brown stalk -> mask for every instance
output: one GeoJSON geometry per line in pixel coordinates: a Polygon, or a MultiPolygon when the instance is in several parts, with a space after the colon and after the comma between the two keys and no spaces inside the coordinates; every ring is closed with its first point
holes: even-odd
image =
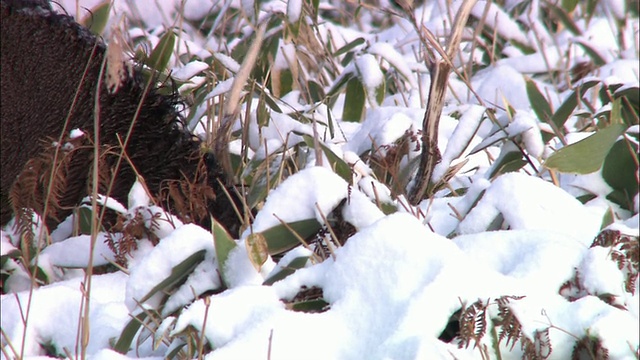
{"type": "Polygon", "coordinates": [[[453,66],[451,62],[461,41],[464,27],[476,0],[465,0],[456,15],[446,47],[446,54],[441,54],[443,59],[435,60],[432,55],[425,58],[430,74],[431,82],[427,107],[423,121],[422,148],[419,167],[416,175],[415,182],[408,195],[408,199],[411,204],[416,205],[426,196],[432,195],[433,187],[431,180],[434,168],[441,160],[441,155],[438,146],[438,129],[448,82],[448,78],[453,66]]]}

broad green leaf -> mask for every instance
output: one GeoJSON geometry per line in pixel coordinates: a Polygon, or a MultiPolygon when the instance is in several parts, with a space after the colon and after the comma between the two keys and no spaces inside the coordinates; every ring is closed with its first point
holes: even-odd
{"type": "Polygon", "coordinates": [[[570,173],[586,174],[594,172],[600,169],[607,155],[619,136],[626,130],[626,126],[619,124],[614,124],[604,129],[602,129],[587,138],[573,144],[564,147],[548,158],[544,165],[547,168],[561,172],[570,173]]]}
{"type": "Polygon", "coordinates": [[[291,304],[291,310],[298,312],[312,313],[316,313],[325,311],[330,304],[322,299],[315,299],[311,300],[303,301],[291,304]]]}
{"type": "Polygon", "coordinates": [[[356,47],[365,43],[365,42],[364,38],[360,37],[356,39],[345,45],[339,49],[332,55],[336,57],[341,55],[350,51],[356,47]]]}
{"type": "Polygon", "coordinates": [[[640,87],[634,86],[621,90],[615,90],[613,97],[618,101],[620,101],[620,115],[626,124],[630,126],[633,125],[637,125],[640,121],[640,87]]]}
{"type": "Polygon", "coordinates": [[[273,99],[269,93],[264,90],[264,89],[260,88],[258,95],[262,98],[271,109],[279,113],[282,113],[282,111],[279,107],[274,99],[273,99]]]}
{"type": "Polygon", "coordinates": [[[382,202],[380,205],[380,209],[385,215],[389,215],[397,212],[398,210],[397,206],[395,204],[387,203],[382,202]]]}
{"type": "Polygon", "coordinates": [[[589,193],[577,197],[576,199],[582,203],[583,204],[585,204],[590,201],[598,197],[598,196],[594,194],[589,193]]]}
{"type": "Polygon", "coordinates": [[[43,284],[50,284],[49,276],[45,270],[41,267],[39,265],[37,266],[29,266],[29,270],[31,274],[35,274],[35,277],[38,283],[43,284]]]}
{"type": "Polygon", "coordinates": [[[268,249],[265,237],[260,233],[253,233],[248,236],[245,241],[245,244],[249,258],[249,259],[257,271],[261,271],[260,270],[263,264],[267,261],[268,257],[268,249]]]}
{"type": "Polygon", "coordinates": [[[548,122],[552,117],[552,113],[551,108],[545,96],[541,93],[536,84],[532,79],[525,77],[526,89],[531,107],[541,122],[548,122]]]}
{"type": "Polygon", "coordinates": [[[583,49],[591,59],[596,66],[599,67],[604,65],[607,63],[606,61],[598,51],[587,42],[585,41],[577,40],[574,42],[578,45],[583,48],[583,49]]]}
{"type": "Polygon", "coordinates": [[[602,230],[613,223],[615,220],[615,215],[612,208],[610,206],[606,212],[605,211],[601,225],[600,230],[602,230]]]}
{"type": "MultiPolygon", "coordinates": [[[[350,166],[341,158],[336,155],[332,150],[322,143],[320,142],[319,144],[324,153],[328,160],[334,172],[344,179],[348,183],[352,183],[353,180],[352,173],[350,166]]],[[[305,142],[310,148],[314,148],[314,142],[312,137],[308,135],[302,135],[305,142]]]]}
{"type": "Polygon", "coordinates": [[[489,178],[492,179],[504,173],[516,171],[523,167],[526,163],[526,159],[525,161],[521,152],[515,151],[510,151],[503,156],[499,156],[493,164],[489,173],[489,178]]]}
{"type": "Polygon", "coordinates": [[[299,37],[301,21],[299,20],[303,18],[304,17],[300,17],[295,23],[291,23],[287,22],[286,27],[286,29],[291,33],[287,35],[293,38],[297,38],[299,37]]]}
{"type": "MultiPolygon", "coordinates": [[[[329,90],[327,94],[327,97],[331,98],[335,97],[342,88],[342,87],[346,85],[349,80],[353,79],[355,75],[352,73],[346,73],[341,76],[338,80],[329,90]]],[[[329,107],[331,107],[334,105],[330,102],[329,107]]]]}
{"type": "Polygon", "coordinates": [[[175,45],[176,36],[173,30],[168,30],[163,36],[158,43],[149,56],[147,64],[150,68],[155,70],[159,72],[163,72],[166,68],[168,64],[175,45]]]}
{"type": "Polygon", "coordinates": [[[619,124],[624,122],[622,118],[622,108],[621,99],[614,99],[614,100],[611,104],[611,109],[609,121],[614,124],[619,124]]]}
{"type": "MultiPolygon", "coordinates": [[[[562,9],[568,13],[569,13],[573,12],[576,7],[578,3],[578,0],[562,0],[561,3],[562,9]]],[[[552,5],[554,5],[552,3],[548,3],[547,6],[552,5]]]]}
{"type": "Polygon", "coordinates": [[[111,0],[105,0],[100,3],[94,7],[89,11],[89,14],[84,17],[79,23],[84,26],[88,28],[93,34],[98,35],[102,35],[106,26],[108,22],[111,6],[111,0]]]}
{"type": "Polygon", "coordinates": [[[275,96],[280,97],[285,96],[283,95],[287,94],[292,91],[293,87],[293,76],[291,70],[287,69],[284,70],[279,72],[279,83],[280,85],[279,90],[279,94],[274,93],[275,96]]]}
{"type": "MultiPolygon", "coordinates": [[[[247,195],[247,203],[250,208],[254,208],[260,203],[265,200],[270,190],[279,184],[281,175],[279,171],[275,171],[270,174],[263,172],[257,173],[259,172],[254,171],[255,176],[257,176],[254,181],[251,182],[251,186],[247,195]],[[269,182],[262,179],[270,175],[269,182]]],[[[265,168],[268,168],[268,164],[266,164],[268,158],[264,158],[258,162],[263,164],[265,168]]]]}
{"type": "Polygon", "coordinates": [[[228,285],[226,277],[224,266],[229,256],[229,254],[237,245],[236,243],[223,226],[216,221],[215,219],[211,218],[212,222],[212,231],[214,239],[214,244],[216,253],[216,257],[218,262],[219,273],[220,273],[223,281],[228,285]]]}
{"type": "Polygon", "coordinates": [[[576,107],[582,96],[585,91],[599,83],[599,81],[588,81],[579,86],[570,94],[556,111],[551,118],[557,129],[562,129],[564,125],[567,120],[571,115],[576,107]]]}
{"type": "Polygon", "coordinates": [[[319,12],[319,6],[320,0],[313,0],[311,1],[313,8],[313,15],[316,22],[319,12]]]}
{"type": "Polygon", "coordinates": [[[149,293],[139,300],[140,303],[144,303],[159,291],[163,291],[170,290],[183,283],[196,267],[204,260],[206,251],[204,249],[196,252],[191,255],[173,268],[170,275],[151,289],[149,293]]]}
{"type": "Polygon", "coordinates": [[[258,102],[258,105],[256,111],[257,124],[261,127],[265,127],[269,125],[270,119],[270,113],[265,103],[265,100],[263,96],[261,96],[258,102]]]}
{"type": "Polygon", "coordinates": [[[343,121],[356,122],[361,122],[364,115],[365,102],[366,100],[365,90],[363,85],[359,78],[354,77],[347,82],[346,94],[343,111],[342,118],[343,121]]]}
{"type": "Polygon", "coordinates": [[[308,219],[289,223],[288,222],[286,227],[284,224],[280,224],[264,231],[262,233],[267,243],[269,254],[273,255],[282,253],[295,247],[300,244],[299,240],[294,233],[303,239],[305,239],[321,230],[321,224],[315,219],[308,219]]]}
{"type": "Polygon", "coordinates": [[[327,108],[327,118],[330,136],[331,139],[335,138],[335,134],[334,123],[332,114],[332,110],[329,108],[327,108]]]}
{"type": "Polygon", "coordinates": [[[600,0],[587,0],[586,10],[585,11],[585,15],[587,16],[586,23],[589,24],[591,19],[596,12],[595,10],[600,0]]]}
{"type": "Polygon", "coordinates": [[[13,249],[7,252],[7,253],[0,256],[0,269],[4,268],[4,267],[6,263],[9,259],[14,259],[18,258],[22,255],[21,254],[20,250],[16,249],[13,249]]]}
{"type": "Polygon", "coordinates": [[[614,93],[614,98],[627,97],[631,101],[635,102],[636,106],[640,101],[640,88],[637,86],[631,86],[621,90],[616,89],[614,93]]]}
{"type": "Polygon", "coordinates": [[[90,235],[92,230],[92,226],[93,212],[91,207],[83,205],[77,209],[77,224],[78,234],[90,235]]]}
{"type": "Polygon", "coordinates": [[[383,78],[383,80],[382,84],[375,88],[375,93],[376,91],[375,97],[378,105],[381,105],[384,100],[384,98],[386,94],[386,82],[383,78]]]}
{"type": "Polygon", "coordinates": [[[294,259],[288,264],[279,271],[268,278],[263,282],[263,285],[271,285],[278,281],[279,281],[294,273],[297,270],[303,268],[306,264],[309,258],[308,256],[302,256],[294,259]]]}
{"type": "Polygon", "coordinates": [[[638,168],[636,164],[639,160],[638,152],[638,148],[631,144],[626,140],[620,140],[615,143],[605,158],[602,170],[602,175],[604,179],[614,190],[619,190],[626,195],[630,201],[638,192],[638,183],[636,176],[638,168]]]}
{"type": "Polygon", "coordinates": [[[186,345],[188,344],[184,343],[177,345],[176,346],[174,342],[172,345],[175,345],[169,352],[165,354],[164,359],[170,359],[168,360],[174,359],[186,345]]]}
{"type": "Polygon", "coordinates": [[[607,194],[606,199],[615,204],[620,205],[623,209],[630,210],[632,211],[634,207],[633,206],[633,202],[630,202],[630,200],[628,196],[625,192],[616,189],[611,192],[612,193],[607,194]]]}
{"type": "Polygon", "coordinates": [[[343,58],[340,63],[343,67],[347,67],[350,63],[352,63],[355,57],[355,52],[348,52],[343,58]]]}
{"type": "Polygon", "coordinates": [[[577,3],[577,0],[562,0],[562,7],[559,7],[551,2],[546,4],[550,10],[560,21],[572,34],[577,36],[582,34],[582,33],[569,14],[573,11],[577,3]]]}
{"type": "Polygon", "coordinates": [[[310,97],[312,103],[317,103],[322,101],[325,97],[325,93],[323,88],[320,84],[313,80],[308,80],[307,85],[310,97]]]}
{"type": "Polygon", "coordinates": [[[136,316],[131,319],[124,328],[119,337],[116,343],[112,349],[117,352],[122,354],[126,354],[129,350],[131,346],[133,340],[138,331],[145,320],[147,316],[147,312],[142,312],[136,316]]]}

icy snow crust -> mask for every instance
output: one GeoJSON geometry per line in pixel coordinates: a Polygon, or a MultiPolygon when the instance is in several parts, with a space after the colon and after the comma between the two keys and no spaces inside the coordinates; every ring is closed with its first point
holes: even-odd
{"type": "MultiPolygon", "coordinates": [[[[469,79],[481,99],[474,97],[462,82],[452,77],[444,114],[461,113],[459,118],[442,115],[439,132],[442,159],[433,178],[442,179],[449,167],[468,160],[450,184],[469,188],[463,197],[436,196],[413,208],[376,179],[360,156],[376,147],[380,152],[407,133],[415,133],[421,128],[429,80],[424,64],[415,60],[416,35],[408,21],[400,19],[386,30],[366,33],[328,23],[319,25],[320,37],[333,39],[335,50],[362,36],[368,50],[347,69],[361,77],[368,96],[364,122],[357,124],[339,122],[335,139],[327,139],[331,151],[354,167],[354,181],[348,182],[328,167],[315,166],[315,154],[310,155],[308,166],[288,178],[270,192],[251,227],[241,235],[225,264],[217,263],[213,234],[193,224],[184,224],[151,203],[137,183],[131,191],[128,209],[118,203],[117,210],[131,215],[140,210],[149,226],[154,215],[162,220],[155,232],[160,241],[155,247],[144,238],[130,257],[128,272],[92,276],[90,298],[90,335],[86,353],[90,359],[163,358],[172,348],[152,336],[133,339],[141,345],[122,355],[110,349],[132,316],[162,305],[164,336],[179,336],[191,328],[202,334],[214,350],[205,359],[481,359],[480,347],[494,348],[488,335],[478,345],[461,348],[438,339],[454,312],[479,300],[490,305],[487,310],[492,317],[497,313],[496,299],[503,296],[518,297],[508,305],[522,325],[522,334],[532,341],[546,328],[553,347],[549,359],[570,359],[577,335],[598,337],[613,359],[634,359],[639,345],[639,280],[632,295],[624,289],[624,275],[610,257],[610,249],[591,245],[611,204],[605,198],[611,190],[598,173],[586,175],[560,174],[557,187],[549,180],[523,173],[509,173],[490,180],[486,175],[502,149],[492,145],[518,136],[536,166],[553,151],[541,141],[542,124],[531,109],[523,75],[569,68],[589,57],[576,43],[587,43],[608,62],[584,81],[597,79],[609,84],[623,84],[619,91],[638,85],[638,52],[620,52],[608,18],[596,14],[579,37],[564,31],[557,39],[544,32],[534,13],[516,20],[529,24],[548,45],[540,44],[532,32],[527,33],[498,5],[479,1],[471,13],[486,17],[502,36],[537,50],[528,56],[513,46],[504,48],[506,56],[469,79]],[[358,230],[332,257],[316,265],[309,259],[305,267],[269,287],[261,283],[283,267],[270,258],[258,271],[249,260],[245,243],[249,235],[287,222],[314,219],[320,222],[346,198],[341,215],[358,230]],[[293,312],[286,305],[304,286],[321,288],[330,309],[321,313],[293,312]],[[170,276],[174,267],[199,251],[205,258],[172,294],[151,293],[157,285],[170,276]],[[406,99],[388,97],[380,105],[372,95],[385,79],[382,70],[398,72],[408,87],[406,99]],[[588,294],[571,303],[559,290],[577,275],[588,294]],[[396,206],[399,212],[386,216],[375,203],[379,201],[396,206]],[[488,107],[497,107],[499,125],[491,123],[485,115],[488,107]],[[201,297],[221,288],[220,268],[227,274],[226,291],[201,297]],[[584,205],[575,198],[587,191],[598,196],[584,205]],[[508,105],[517,112],[512,120],[502,110],[508,105]],[[558,56],[570,46],[574,57],[558,56]],[[598,296],[614,298],[614,307],[598,296]]],[[[30,291],[31,281],[10,258],[8,268],[16,272],[4,285],[16,292],[1,296],[2,344],[11,358],[9,344],[29,358],[47,358],[44,345],[51,345],[58,354],[77,351],[79,317],[86,280],[81,269],[89,263],[104,265],[115,259],[100,232],[90,259],[90,236],[71,236],[70,223],[52,233],[52,243],[41,252],[39,263],[53,283],[30,291]]],[[[249,152],[257,162],[302,142],[302,134],[313,135],[313,126],[294,120],[287,112],[308,110],[291,93],[281,105],[285,113],[272,112],[269,125],[258,129],[255,108],[247,122],[249,152]]],[[[157,29],[183,5],[186,18],[197,18],[213,5],[208,1],[135,2],[147,27],[157,29]]],[[[241,67],[235,60],[218,52],[217,40],[188,35],[185,29],[177,55],[193,54],[200,59],[213,56],[234,75],[241,67]]],[[[443,1],[428,1],[413,13],[435,35],[447,34],[450,18],[443,1]]],[[[206,62],[196,61],[173,68],[173,77],[186,82],[181,92],[205,80],[206,62]]],[[[614,209],[620,219],[608,228],[638,237],[638,196],[633,214],[614,209]]],[[[263,10],[281,11],[291,24],[303,20],[302,1],[265,3],[263,10]]],[[[19,249],[20,241],[8,226],[1,236],[3,257],[19,249]]],[[[568,95],[542,83],[536,83],[555,110],[568,95]]],[[[231,90],[233,77],[215,84],[206,98],[211,100],[231,90]]],[[[286,68],[295,49],[283,43],[276,56],[279,67],[286,68]]],[[[512,348],[502,341],[499,350],[503,359],[521,359],[520,344],[512,348]]],[[[224,2],[253,18],[253,0],[224,2]]],[[[607,0],[608,9],[617,19],[624,16],[623,1],[607,0]]],[[[281,258],[282,263],[312,254],[300,246],[281,258]]],[[[114,1],[115,12],[131,14],[133,2],[114,1]]],[[[326,124],[328,108],[320,105],[315,114],[326,124]]],[[[567,144],[578,142],[585,133],[568,133],[567,144]]],[[[76,10],[75,0],[60,1],[72,15],[76,10]]],[[[621,34],[627,43],[637,43],[637,33],[621,34]]],[[[340,96],[332,113],[341,114],[345,99],[340,96]]],[[[160,40],[155,31],[147,35],[153,46],[160,40]]],[[[402,164],[413,161],[419,153],[413,150],[402,164]]],[[[202,109],[196,110],[196,123],[206,112],[202,109]]],[[[98,0],[81,3],[90,9],[98,0]]],[[[577,121],[572,116],[565,127],[577,121]]]]}

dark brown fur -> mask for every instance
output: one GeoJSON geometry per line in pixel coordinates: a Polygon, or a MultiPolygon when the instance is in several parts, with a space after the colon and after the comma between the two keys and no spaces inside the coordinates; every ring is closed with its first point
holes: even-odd
{"type": "MultiPolygon", "coordinates": [[[[76,128],[83,129],[91,138],[94,131],[94,104],[101,66],[105,55],[105,44],[70,17],[52,12],[46,3],[40,2],[42,6],[33,6],[34,1],[22,9],[17,4],[26,2],[2,0],[1,63],[1,220],[3,225],[9,221],[14,211],[10,199],[10,189],[29,160],[33,159],[51,150],[51,140],[76,128]],[[74,107],[72,102],[78,90],[80,95],[74,107]],[[82,79],[87,63],[89,67],[86,79],[82,79]],[[65,120],[70,113],[69,124],[65,127],[65,120]]],[[[217,200],[209,199],[208,207],[216,216],[226,218],[228,227],[238,225],[229,203],[218,185],[218,179],[225,179],[212,155],[201,156],[200,142],[182,127],[175,107],[178,101],[177,97],[162,95],[154,88],[144,95],[144,82],[136,69],[124,82],[115,94],[109,93],[103,81],[100,90],[100,144],[119,152],[118,135],[124,140],[141,100],[142,106],[126,150],[132,162],[143,177],[153,195],[167,194],[168,184],[186,180],[210,186],[217,200]],[[203,168],[209,172],[195,179],[203,168]]],[[[86,150],[75,152],[66,171],[66,181],[56,214],[52,212],[47,220],[50,226],[65,218],[88,192],[89,177],[93,149],[88,145],[86,150]]],[[[135,179],[135,171],[123,160],[110,196],[126,205],[128,192],[135,179]]],[[[114,155],[106,158],[106,163],[113,169],[118,158],[114,155]]],[[[204,220],[209,214],[197,214],[204,220]]]]}

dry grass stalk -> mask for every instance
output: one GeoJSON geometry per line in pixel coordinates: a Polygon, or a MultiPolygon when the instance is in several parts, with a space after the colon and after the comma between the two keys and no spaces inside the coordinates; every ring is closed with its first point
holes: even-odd
{"type": "MultiPolygon", "coordinates": [[[[477,0],[467,0],[461,6],[456,16],[447,44],[446,52],[440,60],[435,60],[432,54],[425,59],[430,72],[431,82],[428,102],[423,122],[422,149],[418,171],[415,178],[415,183],[408,195],[410,203],[416,205],[426,196],[430,196],[433,189],[431,178],[435,167],[441,160],[441,155],[438,146],[438,129],[448,82],[448,78],[453,66],[451,61],[455,55],[462,38],[463,30],[472,9],[477,0]]],[[[433,48],[438,49],[437,43],[432,42],[433,48]]]]}

